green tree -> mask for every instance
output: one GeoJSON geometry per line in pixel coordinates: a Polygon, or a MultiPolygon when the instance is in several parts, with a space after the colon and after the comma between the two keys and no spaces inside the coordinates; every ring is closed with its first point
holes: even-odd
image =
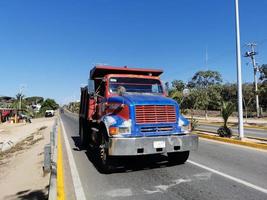
{"type": "Polygon", "coordinates": [[[173,82],[171,83],[173,88],[174,88],[178,91],[182,92],[183,90],[184,88],[185,90],[185,86],[186,84],[181,80],[173,80],[175,81],[171,81],[173,82]]]}
{"type": "Polygon", "coordinates": [[[18,93],[17,92],[16,97],[14,101],[11,106],[11,107],[15,109],[19,109],[21,108],[23,110],[27,110],[27,107],[26,102],[24,98],[25,98],[25,95],[21,94],[23,93],[18,93]]]}
{"type": "Polygon", "coordinates": [[[266,111],[267,109],[267,64],[263,64],[260,68],[260,75],[259,92],[259,98],[261,107],[263,107],[266,111]]]}
{"type": "Polygon", "coordinates": [[[254,87],[252,83],[244,83],[242,86],[243,92],[242,90],[243,96],[243,104],[245,111],[245,116],[247,120],[248,117],[248,111],[256,110],[255,109],[255,96],[254,87]]]}
{"type": "Polygon", "coordinates": [[[209,86],[217,84],[221,84],[222,82],[222,77],[220,73],[216,71],[206,70],[208,71],[200,71],[196,72],[192,78],[192,79],[189,83],[190,86],[193,87],[198,87],[205,88],[209,86]]]}
{"type": "Polygon", "coordinates": [[[31,96],[33,97],[29,97],[25,98],[25,100],[27,103],[27,105],[38,104],[40,104],[44,102],[44,98],[43,97],[35,96],[31,96]]]}
{"type": "Polygon", "coordinates": [[[180,106],[181,113],[186,113],[186,109],[189,108],[188,105],[188,98],[184,96],[183,92],[186,87],[187,84],[181,80],[175,80],[171,82],[172,87],[169,93],[169,96],[175,100],[177,101],[180,106]]]}
{"type": "Polygon", "coordinates": [[[197,89],[194,92],[193,96],[195,96],[195,102],[193,103],[196,108],[205,110],[205,118],[207,119],[208,116],[207,111],[210,105],[217,105],[220,100],[221,99],[219,86],[222,82],[222,78],[220,73],[216,71],[213,71],[210,70],[206,71],[199,71],[195,73],[188,85],[191,88],[197,89]]]}
{"type": "Polygon", "coordinates": [[[222,98],[221,94],[222,90],[222,85],[216,84],[217,85],[212,85],[207,88],[209,98],[209,102],[208,109],[211,110],[219,110],[221,105],[222,98]]]}
{"type": "Polygon", "coordinates": [[[182,102],[183,98],[183,94],[182,92],[185,87],[185,83],[181,80],[174,80],[173,82],[172,80],[171,86],[172,84],[172,89],[170,91],[170,97],[177,101],[180,105],[182,102]]]}
{"type": "Polygon", "coordinates": [[[263,64],[260,68],[260,80],[264,82],[265,81],[267,81],[267,64],[263,64]]]}
{"type": "Polygon", "coordinates": [[[227,102],[229,101],[233,103],[234,104],[238,103],[237,102],[237,85],[232,83],[227,83],[223,85],[222,86],[221,94],[222,100],[223,101],[227,101],[227,102]]]}
{"type": "Polygon", "coordinates": [[[221,110],[221,114],[224,121],[224,125],[217,130],[217,134],[218,132],[219,136],[224,137],[230,137],[232,136],[232,132],[230,128],[228,128],[227,123],[229,118],[232,114],[234,112],[235,108],[234,104],[233,104],[230,102],[223,102],[222,105],[221,110]]]}
{"type": "Polygon", "coordinates": [[[43,113],[47,110],[55,110],[59,108],[59,106],[54,99],[51,99],[49,98],[47,99],[43,102],[41,107],[40,112],[43,113]]]}

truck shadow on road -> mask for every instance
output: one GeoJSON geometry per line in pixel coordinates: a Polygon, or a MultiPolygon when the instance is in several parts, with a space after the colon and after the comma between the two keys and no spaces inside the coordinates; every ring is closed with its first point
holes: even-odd
{"type": "MultiPolygon", "coordinates": [[[[159,154],[158,155],[154,155],[134,156],[130,156],[112,157],[111,162],[111,164],[112,168],[111,173],[125,173],[143,170],[153,169],[158,168],[162,168],[171,167],[175,165],[168,162],[167,157],[167,156],[159,154]]],[[[86,149],[82,148],[80,142],[80,138],[76,136],[72,136],[75,146],[74,151],[84,151],[88,159],[94,166],[97,170],[98,172],[103,173],[100,166],[99,165],[99,161],[95,153],[92,149],[88,148],[86,149]]]]}

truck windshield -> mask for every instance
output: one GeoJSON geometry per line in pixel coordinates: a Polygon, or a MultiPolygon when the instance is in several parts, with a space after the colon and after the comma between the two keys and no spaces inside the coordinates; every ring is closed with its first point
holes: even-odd
{"type": "Polygon", "coordinates": [[[156,79],[134,78],[124,77],[113,77],[109,79],[109,91],[112,93],[118,93],[119,88],[123,88],[124,92],[129,93],[136,93],[155,94],[162,94],[163,92],[162,86],[160,81],[156,79]]]}

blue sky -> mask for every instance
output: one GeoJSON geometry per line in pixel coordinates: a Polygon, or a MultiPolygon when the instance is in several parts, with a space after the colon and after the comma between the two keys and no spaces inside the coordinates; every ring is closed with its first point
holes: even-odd
{"type": "MultiPolygon", "coordinates": [[[[222,75],[225,82],[236,82],[234,0],[167,0],[97,0],[93,1],[85,0],[66,0],[62,1],[50,0],[0,0],[0,72],[1,78],[0,95],[14,96],[19,90],[20,84],[25,86],[24,91],[27,97],[35,95],[55,98],[58,102],[63,103],[79,98],[79,89],[82,84],[86,83],[90,68],[96,63],[103,63],[116,66],[123,66],[160,68],[166,71],[162,77],[163,81],[171,81],[175,79],[189,80],[196,71],[209,69],[219,71],[222,75]],[[205,56],[206,48],[208,53],[208,63],[205,62],[205,56]]],[[[256,59],[259,64],[267,63],[267,0],[240,0],[240,17],[242,54],[248,49],[243,45],[254,40],[259,44],[256,49],[260,52],[256,59]]],[[[249,82],[253,81],[252,67],[245,64],[250,61],[246,58],[242,58],[243,82],[249,82]]]]}

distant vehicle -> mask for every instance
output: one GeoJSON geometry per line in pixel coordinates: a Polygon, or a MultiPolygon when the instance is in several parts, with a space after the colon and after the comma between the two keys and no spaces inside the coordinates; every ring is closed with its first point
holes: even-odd
{"type": "Polygon", "coordinates": [[[81,143],[85,147],[89,145],[94,149],[101,168],[104,172],[110,170],[110,157],[115,156],[134,156],[154,154],[167,154],[169,161],[179,164],[185,163],[191,150],[196,150],[198,146],[198,136],[190,134],[181,127],[189,124],[189,121],[183,117],[180,113],[179,105],[173,99],[166,97],[162,84],[159,78],[163,71],[154,69],[139,69],[135,68],[103,66],[95,66],[90,73],[90,78],[88,86],[81,88],[81,94],[79,120],[79,131],[81,143]]]}
{"type": "Polygon", "coordinates": [[[45,117],[53,117],[54,116],[54,112],[56,111],[52,110],[46,110],[45,113],[45,117]]]}
{"type": "Polygon", "coordinates": [[[27,115],[20,113],[19,115],[18,113],[18,117],[21,119],[24,119],[27,123],[31,123],[31,117],[27,115]]]}

